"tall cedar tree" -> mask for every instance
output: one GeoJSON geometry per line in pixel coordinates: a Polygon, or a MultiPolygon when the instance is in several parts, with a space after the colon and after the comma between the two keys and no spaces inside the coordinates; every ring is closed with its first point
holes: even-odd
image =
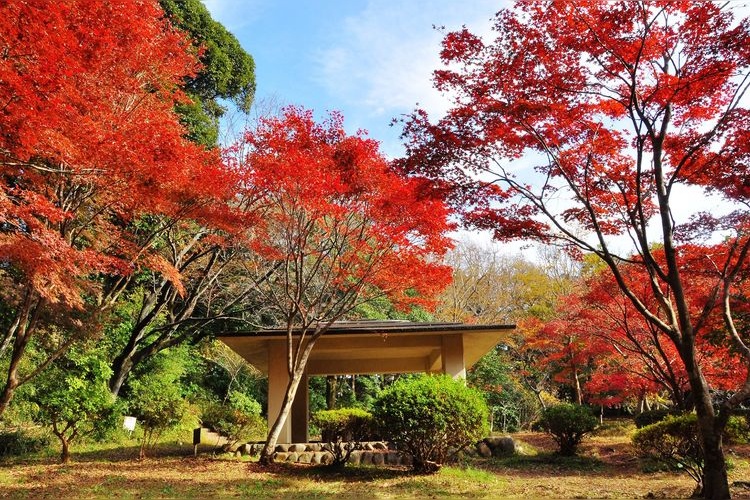
{"type": "Polygon", "coordinates": [[[385,296],[401,307],[416,305],[429,306],[450,280],[450,269],[439,262],[451,243],[445,234],[452,226],[447,222],[448,210],[441,201],[429,197],[422,180],[405,178],[393,172],[378,150],[378,143],[361,135],[346,135],[340,115],[333,114],[324,122],[316,124],[310,111],[289,107],[280,117],[264,120],[237,148],[248,153],[241,160],[249,187],[267,208],[263,223],[254,228],[258,273],[267,276],[261,286],[266,302],[282,320],[287,333],[287,359],[289,380],[281,411],[271,428],[261,456],[264,463],[270,462],[280,432],[289,412],[312,349],[334,322],[345,317],[360,304],[385,296]]]}
{"type": "Polygon", "coordinates": [[[445,35],[441,56],[447,68],[436,72],[436,86],[454,97],[454,106],[435,124],[420,110],[406,122],[407,158],[404,169],[432,177],[456,202],[465,202],[467,224],[492,230],[498,239],[525,238],[558,243],[600,256],[635,309],[674,343],[685,369],[695,403],[706,463],[703,494],[710,498],[727,498],[729,491],[721,433],[732,409],[750,395],[750,347],[736,327],[729,298],[746,263],[750,242],[748,163],[750,159],[750,111],[741,104],[750,83],[750,21],[735,22],[732,12],[713,2],[675,1],[521,1],[495,15],[495,39],[487,44],[466,29],[445,35]],[[706,327],[714,303],[724,308],[724,337],[742,358],[746,373],[732,396],[715,408],[701,365],[696,339],[706,327]],[[724,252],[703,255],[712,270],[709,298],[704,309],[693,308],[683,268],[683,244],[697,244],[720,231],[725,238],[724,252]],[[690,223],[678,224],[674,212],[677,194],[687,186],[731,199],[739,209],[724,217],[703,213],[690,223]],[[642,267],[653,300],[644,302],[621,267],[625,264],[642,267]],[[538,163],[530,177],[512,161],[531,151],[530,161],[538,163]],[[625,234],[635,250],[620,256],[612,237],[625,234]],[[663,260],[654,255],[655,247],[664,250],[663,260]]]}
{"type": "Polygon", "coordinates": [[[173,108],[185,100],[178,87],[198,67],[187,40],[169,25],[155,0],[72,0],[68,2],[11,0],[3,3],[0,19],[0,225],[0,267],[3,349],[11,349],[7,380],[0,397],[0,415],[6,409],[16,387],[38,373],[95,323],[95,314],[67,325],[76,333],[56,345],[46,362],[21,375],[18,370],[28,343],[36,332],[58,323],[57,317],[75,318],[73,311],[103,311],[111,307],[130,279],[142,268],[156,269],[180,289],[179,271],[151,248],[155,236],[171,224],[187,217],[199,220],[221,220],[233,180],[216,153],[188,141],[173,108]],[[135,223],[146,214],[162,215],[164,223],[147,226],[135,223]]]}

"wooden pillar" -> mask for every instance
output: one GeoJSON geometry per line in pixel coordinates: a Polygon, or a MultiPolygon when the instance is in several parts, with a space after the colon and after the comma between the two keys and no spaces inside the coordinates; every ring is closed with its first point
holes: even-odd
{"type": "MultiPolygon", "coordinates": [[[[269,340],[268,361],[268,422],[269,430],[280,413],[289,380],[287,365],[287,361],[286,340],[269,340]]],[[[284,423],[277,443],[288,444],[292,442],[292,421],[294,417],[292,410],[284,423]]]]}
{"type": "Polygon", "coordinates": [[[455,379],[461,378],[466,380],[466,371],[464,363],[463,334],[457,334],[453,335],[442,335],[442,351],[443,373],[450,375],[455,379]]]}
{"type": "Polygon", "coordinates": [[[309,389],[307,372],[305,373],[299,383],[291,411],[292,426],[291,431],[293,443],[307,443],[309,440],[308,430],[309,412],[309,389]]]}

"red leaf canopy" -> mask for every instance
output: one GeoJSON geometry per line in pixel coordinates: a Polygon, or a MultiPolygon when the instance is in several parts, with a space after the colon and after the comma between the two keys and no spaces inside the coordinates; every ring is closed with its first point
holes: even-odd
{"type": "Polygon", "coordinates": [[[160,214],[172,217],[215,218],[221,210],[214,202],[228,199],[232,180],[216,153],[207,151],[187,141],[172,107],[183,98],[177,86],[197,68],[186,37],[170,28],[155,0],[74,0],[63,2],[47,0],[3,1],[0,19],[0,228],[0,259],[20,274],[18,279],[49,300],[80,304],[80,289],[84,278],[92,272],[127,273],[139,263],[176,274],[124,228],[143,214],[160,214]]]}

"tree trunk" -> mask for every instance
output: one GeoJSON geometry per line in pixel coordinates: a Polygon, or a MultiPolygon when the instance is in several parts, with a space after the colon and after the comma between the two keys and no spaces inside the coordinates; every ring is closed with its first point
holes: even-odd
{"type": "Polygon", "coordinates": [[[61,455],[61,464],[68,464],[70,461],[70,447],[69,449],[70,444],[68,440],[63,436],[59,436],[60,441],[62,446],[61,455]]]}
{"type": "MultiPolygon", "coordinates": [[[[731,498],[728,479],[726,462],[723,450],[722,437],[723,427],[714,410],[708,385],[692,353],[686,352],[681,352],[688,374],[696,411],[699,431],[704,457],[704,463],[702,487],[702,498],[721,500],[731,498]]],[[[692,349],[691,345],[684,350],[692,349]]]]}
{"type": "Polygon", "coordinates": [[[259,464],[266,465],[273,463],[273,454],[282,428],[287,419],[292,407],[296,392],[304,372],[304,364],[300,364],[295,370],[287,385],[286,393],[283,400],[281,410],[270,430],[265,444],[260,455],[259,464]]]}
{"type": "Polygon", "coordinates": [[[583,395],[580,380],[579,374],[576,366],[573,369],[573,379],[574,383],[573,385],[574,395],[574,399],[577,405],[583,405],[583,395]]]}
{"type": "Polygon", "coordinates": [[[38,317],[43,304],[43,299],[38,299],[35,305],[33,302],[33,293],[28,291],[22,309],[18,314],[18,325],[16,330],[7,373],[6,384],[0,395],[0,416],[2,416],[7,409],[13,397],[15,390],[21,383],[18,377],[18,369],[25,352],[26,347],[34,332],[38,317]]]}
{"type": "Polygon", "coordinates": [[[17,372],[17,366],[20,359],[13,358],[15,359],[11,359],[11,365],[9,369],[5,387],[0,395],[0,417],[6,411],[13,397],[14,392],[18,385],[17,372]]]}
{"type": "Polygon", "coordinates": [[[337,385],[338,379],[336,375],[330,375],[326,377],[326,405],[328,410],[332,410],[336,408],[337,390],[337,385]]]}
{"type": "Polygon", "coordinates": [[[301,354],[296,357],[296,362],[294,362],[293,354],[293,348],[288,350],[288,356],[289,367],[292,371],[287,387],[280,412],[270,430],[265,444],[261,452],[259,462],[262,465],[267,465],[273,462],[273,455],[276,444],[282,428],[291,410],[299,384],[303,377],[308,359],[317,339],[324,332],[320,331],[308,339],[301,354]]]}
{"type": "Polygon", "coordinates": [[[110,379],[109,386],[110,391],[114,396],[118,396],[120,391],[126,380],[132,366],[132,364],[129,356],[122,355],[115,359],[113,363],[113,373],[110,379]]]}

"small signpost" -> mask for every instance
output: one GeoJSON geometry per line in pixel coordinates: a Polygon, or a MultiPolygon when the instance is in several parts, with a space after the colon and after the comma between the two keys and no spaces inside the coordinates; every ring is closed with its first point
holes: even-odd
{"type": "Polygon", "coordinates": [[[132,437],[132,434],[135,428],[137,420],[136,417],[130,416],[125,416],[124,419],[123,424],[123,428],[129,432],[129,436],[132,437]]]}

